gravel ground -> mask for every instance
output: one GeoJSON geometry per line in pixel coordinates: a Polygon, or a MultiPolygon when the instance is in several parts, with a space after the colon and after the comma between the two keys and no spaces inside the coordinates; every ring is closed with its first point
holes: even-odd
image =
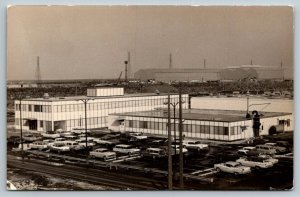
{"type": "Polygon", "coordinates": [[[24,171],[16,169],[7,169],[7,180],[9,180],[17,189],[18,190],[50,190],[114,190],[116,189],[104,186],[92,184],[71,179],[64,179],[44,174],[28,171],[24,171]]]}

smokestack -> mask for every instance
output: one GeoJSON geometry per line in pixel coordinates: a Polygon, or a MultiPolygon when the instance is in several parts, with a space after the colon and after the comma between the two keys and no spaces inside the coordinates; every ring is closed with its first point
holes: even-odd
{"type": "Polygon", "coordinates": [[[204,69],[206,69],[206,59],[204,59],[204,69]]]}

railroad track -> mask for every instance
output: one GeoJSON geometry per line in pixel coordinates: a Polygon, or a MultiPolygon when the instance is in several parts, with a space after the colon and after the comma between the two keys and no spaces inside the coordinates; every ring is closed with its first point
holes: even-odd
{"type": "Polygon", "coordinates": [[[64,165],[65,166],[51,166],[43,164],[36,163],[33,161],[25,161],[23,164],[22,161],[9,159],[6,165],[9,167],[22,169],[30,171],[38,172],[60,177],[65,178],[69,178],[88,182],[99,185],[106,186],[122,190],[129,190],[127,189],[136,190],[150,190],[167,189],[164,187],[168,184],[161,181],[154,180],[143,178],[136,177],[114,173],[108,173],[105,171],[83,168],[85,167],[76,167],[64,165]]]}

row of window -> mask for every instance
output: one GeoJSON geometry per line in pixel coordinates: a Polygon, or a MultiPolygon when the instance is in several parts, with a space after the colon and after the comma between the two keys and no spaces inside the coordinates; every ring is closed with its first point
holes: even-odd
{"type": "Polygon", "coordinates": [[[31,105],[23,104],[19,105],[21,104],[16,104],[16,111],[20,111],[21,108],[21,111],[26,111],[41,112],[45,112],[47,113],[52,111],[51,108],[51,106],[49,105],[31,105]]]}
{"type": "MultiPolygon", "coordinates": [[[[87,103],[86,108],[87,106],[87,110],[101,110],[106,109],[119,108],[147,106],[159,106],[159,105],[163,106],[166,99],[164,98],[158,98],[154,99],[138,100],[123,101],[107,102],[91,103],[87,103]]],[[[85,109],[83,102],[82,104],[59,105],[54,105],[53,108],[53,112],[67,112],[80,111],[84,111],[85,109]]],[[[51,112],[51,106],[45,105],[28,105],[22,104],[20,107],[20,104],[16,104],[16,110],[19,111],[21,106],[22,111],[46,112],[51,112]]],[[[177,102],[179,98],[173,98],[172,97],[171,102],[177,102]]]]}
{"type": "MultiPolygon", "coordinates": [[[[184,124],[182,124],[183,132],[188,133],[199,133],[217,135],[228,135],[229,131],[228,127],[224,126],[201,125],[184,124]]],[[[139,128],[143,129],[160,130],[167,130],[167,123],[160,122],[144,121],[130,120],[126,120],[125,125],[130,128],[139,128]]],[[[240,127],[231,127],[231,135],[241,134],[240,133],[240,127]]],[[[177,124],[171,123],[171,130],[174,131],[174,126],[176,131],[180,130],[179,129],[179,125],[180,124],[176,123],[177,124]]]]}

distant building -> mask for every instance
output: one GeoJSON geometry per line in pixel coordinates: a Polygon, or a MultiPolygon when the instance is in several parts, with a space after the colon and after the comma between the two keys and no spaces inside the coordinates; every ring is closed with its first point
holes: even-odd
{"type": "MultiPolygon", "coordinates": [[[[95,128],[107,127],[107,122],[108,114],[112,113],[133,112],[135,111],[150,110],[157,108],[165,107],[164,103],[167,99],[167,94],[150,93],[140,94],[124,94],[123,88],[103,87],[99,88],[92,88],[87,90],[88,96],[64,97],[50,97],[46,95],[42,98],[37,98],[23,99],[20,107],[20,101],[15,99],[15,128],[20,130],[20,110],[22,110],[22,129],[30,131],[55,131],[60,129],[69,131],[74,128],[85,128],[85,111],[83,99],[89,99],[87,103],[87,125],[88,129],[95,128]]],[[[171,94],[171,102],[178,102],[179,96],[175,94],[171,94]]],[[[183,98],[186,104],[182,107],[187,108],[188,104],[188,95],[184,93],[183,98]]]]}
{"type": "MultiPolygon", "coordinates": [[[[184,109],[182,114],[183,122],[183,134],[185,138],[202,139],[212,140],[229,141],[248,139],[248,138],[254,137],[253,126],[253,120],[246,119],[245,115],[245,111],[223,110],[214,110],[192,109],[184,109]]],[[[108,122],[109,129],[124,132],[142,132],[145,134],[167,136],[167,116],[168,114],[166,109],[158,109],[156,110],[111,114],[110,113],[108,122]]],[[[271,127],[275,127],[282,126],[280,128],[284,131],[289,131],[293,130],[293,126],[290,123],[293,117],[290,113],[268,112],[264,112],[260,119],[261,125],[259,131],[259,135],[269,135],[271,127]]],[[[177,137],[179,136],[178,111],[176,113],[176,121],[174,125],[173,117],[171,120],[171,130],[173,135],[175,127],[177,137]]]]}
{"type": "Polygon", "coordinates": [[[243,65],[236,67],[229,67],[224,69],[220,69],[216,68],[215,69],[209,68],[197,68],[191,69],[193,68],[183,69],[176,68],[160,69],[142,69],[136,72],[134,76],[137,79],[145,81],[146,80],[154,79],[158,81],[166,82],[175,81],[190,81],[194,80],[202,82],[203,81],[228,80],[241,80],[245,79],[268,80],[280,80],[284,79],[283,69],[278,67],[269,67],[257,65],[243,65]]]}

